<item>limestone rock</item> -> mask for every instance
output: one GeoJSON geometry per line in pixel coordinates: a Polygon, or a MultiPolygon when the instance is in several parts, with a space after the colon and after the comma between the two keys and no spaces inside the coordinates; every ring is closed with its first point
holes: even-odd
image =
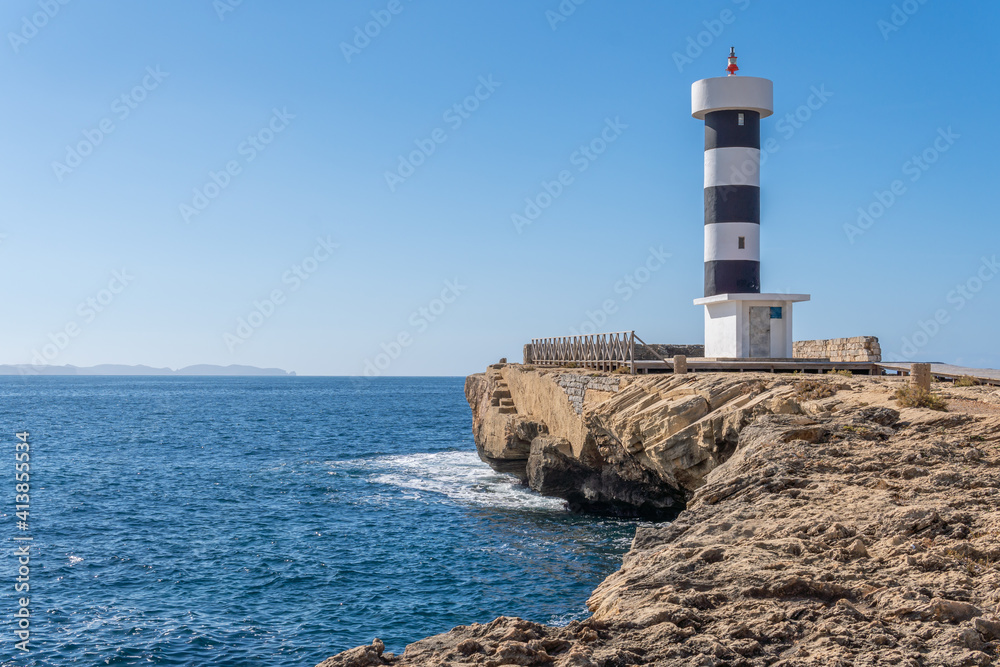
{"type": "Polygon", "coordinates": [[[980,617],[975,619],[974,627],[983,637],[986,641],[990,641],[1000,639],[1000,622],[995,619],[991,619],[980,617]]]}
{"type": "Polygon", "coordinates": [[[355,648],[328,659],[321,663],[316,667],[371,667],[392,664],[382,658],[384,650],[384,643],[376,638],[371,645],[355,648]]]}
{"type": "Polygon", "coordinates": [[[549,436],[539,436],[532,441],[527,467],[528,486],[542,494],[563,498],[572,510],[616,516],[635,516],[656,519],[671,518],[679,512],[683,502],[682,494],[661,484],[654,474],[637,466],[616,466],[607,464],[598,458],[574,457],[569,441],[549,436]],[[592,465],[585,463],[589,459],[592,465]]]}
{"type": "MultiPolygon", "coordinates": [[[[666,518],[703,483],[706,475],[730,456],[735,449],[741,429],[760,413],[800,414],[792,387],[769,376],[734,374],[706,374],[637,376],[529,369],[513,364],[468,377],[465,393],[473,412],[473,431],[479,456],[496,470],[511,473],[546,494],[565,498],[573,509],[609,514],[666,518]],[[511,405],[508,412],[496,398],[499,391],[511,405]]],[[[827,435],[823,427],[803,427],[796,436],[815,443],[827,435]]]]}

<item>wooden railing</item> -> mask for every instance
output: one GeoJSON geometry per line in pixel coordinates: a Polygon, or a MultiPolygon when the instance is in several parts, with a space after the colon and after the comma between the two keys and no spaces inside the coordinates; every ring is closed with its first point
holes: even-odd
{"type": "Polygon", "coordinates": [[[603,370],[614,370],[625,365],[635,374],[635,345],[636,337],[634,331],[612,333],[532,339],[530,345],[526,346],[524,363],[542,366],[551,366],[576,364],[582,367],[603,370]]]}

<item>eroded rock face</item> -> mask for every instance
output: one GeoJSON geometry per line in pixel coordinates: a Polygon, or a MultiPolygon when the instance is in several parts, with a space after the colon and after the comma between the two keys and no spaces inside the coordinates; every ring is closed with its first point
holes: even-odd
{"type": "Polygon", "coordinates": [[[660,519],[676,516],[683,505],[683,496],[671,487],[665,486],[654,473],[643,469],[630,460],[624,465],[614,465],[598,458],[592,459],[589,464],[574,456],[567,440],[541,435],[533,440],[527,466],[527,482],[531,488],[543,494],[565,499],[570,509],[574,511],[660,519]]]}
{"type": "Polygon", "coordinates": [[[729,457],[735,449],[740,430],[757,414],[798,411],[798,404],[788,400],[793,388],[769,376],[771,386],[759,376],[724,374],[625,376],[584,372],[528,369],[517,365],[499,365],[467,379],[466,394],[473,411],[474,437],[481,458],[496,470],[514,474],[540,493],[565,499],[574,511],[669,520],[681,509],[686,498],[704,483],[705,476],[729,457]],[[502,394],[506,404],[495,398],[502,394]]]}
{"type": "Polygon", "coordinates": [[[516,475],[523,481],[527,481],[526,467],[533,439],[548,432],[545,424],[525,418],[500,403],[504,401],[512,402],[510,391],[499,372],[492,369],[485,374],[469,376],[466,381],[465,393],[472,409],[474,438],[480,458],[497,471],[516,475]]]}
{"type": "MultiPolygon", "coordinates": [[[[948,413],[898,408],[889,400],[895,384],[883,378],[849,380],[831,397],[788,405],[795,392],[751,395],[744,408],[758,400],[766,409],[744,415],[729,458],[708,472],[674,523],[640,527],[620,570],[604,581],[588,600],[592,618],[557,629],[503,616],[489,624],[465,626],[410,645],[401,656],[377,655],[381,663],[401,667],[444,665],[665,666],[943,665],[948,667],[1000,664],[1000,421],[996,408],[1000,401],[988,388],[965,389],[948,413]]],[[[725,434],[736,415],[722,416],[719,428],[695,414],[681,430],[702,423],[703,433],[725,434]]],[[[372,660],[372,646],[346,653],[358,661],[372,660]]],[[[680,432],[656,431],[659,443],[680,432]]],[[[568,441],[554,444],[556,451],[567,452],[568,441]]],[[[337,667],[373,664],[336,662],[337,667]]]]}

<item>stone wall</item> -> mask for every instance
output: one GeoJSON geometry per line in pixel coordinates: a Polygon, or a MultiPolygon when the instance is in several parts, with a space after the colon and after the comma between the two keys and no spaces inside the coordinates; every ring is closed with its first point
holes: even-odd
{"type": "Polygon", "coordinates": [[[861,336],[857,337],[824,340],[798,341],[794,343],[794,358],[827,359],[834,362],[876,362],[881,361],[881,348],[877,337],[869,336],[861,336]]]}
{"type": "MultiPolygon", "coordinates": [[[[690,358],[695,357],[699,358],[705,356],[704,345],[690,345],[656,344],[648,344],[659,356],[671,360],[676,355],[683,355],[690,358]]],[[[637,342],[635,352],[636,360],[654,360],[659,359],[646,346],[642,345],[637,342]]]]}
{"type": "Polygon", "coordinates": [[[621,385],[621,378],[613,376],[603,376],[593,377],[572,373],[556,375],[556,382],[566,393],[576,413],[581,415],[587,390],[613,393],[617,393],[621,385]]]}

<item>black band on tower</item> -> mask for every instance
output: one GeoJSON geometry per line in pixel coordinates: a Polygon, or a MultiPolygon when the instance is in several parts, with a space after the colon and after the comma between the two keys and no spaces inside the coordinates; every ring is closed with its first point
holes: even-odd
{"type": "Polygon", "coordinates": [[[705,224],[732,222],[739,222],[760,223],[760,190],[758,186],[743,185],[712,186],[704,189],[704,210],[705,224]]]}
{"type": "Polygon", "coordinates": [[[705,150],[717,148],[737,147],[760,148],[760,114],[754,111],[744,110],[724,110],[711,112],[705,114],[705,150]],[[739,114],[743,114],[743,125],[739,125],[739,114]]]}
{"type": "Polygon", "coordinates": [[[760,293],[760,263],[756,261],[725,260],[705,262],[705,296],[714,296],[719,294],[736,293],[760,293]]]}

